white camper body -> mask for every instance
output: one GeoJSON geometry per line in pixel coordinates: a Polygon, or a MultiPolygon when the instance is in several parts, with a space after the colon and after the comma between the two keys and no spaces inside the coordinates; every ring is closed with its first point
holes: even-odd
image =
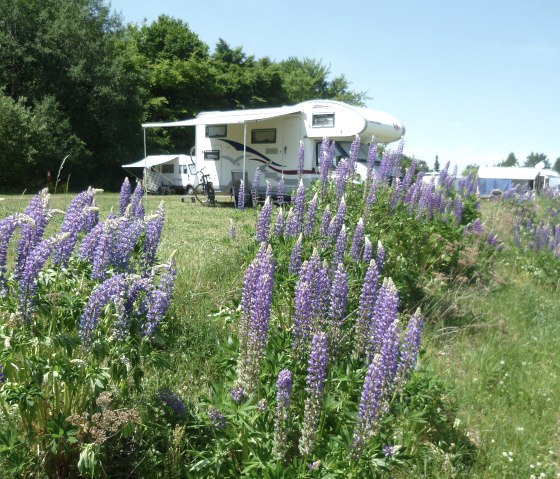
{"type": "Polygon", "coordinates": [[[194,126],[196,144],[192,160],[198,169],[205,168],[204,173],[209,174],[215,188],[222,191],[235,191],[244,177],[247,191],[250,187],[256,168],[261,168],[260,187],[264,189],[266,179],[274,187],[283,175],[287,192],[296,187],[299,180],[298,167],[298,151],[302,141],[305,153],[302,178],[306,184],[318,177],[319,158],[321,142],[326,137],[336,142],[335,160],[348,157],[351,144],[359,135],[362,145],[357,168],[359,173],[365,175],[365,164],[367,157],[367,145],[374,136],[378,143],[389,143],[400,139],[405,130],[402,124],[395,118],[385,113],[349,105],[341,102],[328,100],[313,100],[290,106],[274,108],[210,112],[200,113],[195,119],[168,123],[153,123],[143,124],[143,128],[189,126],[194,126]]]}
{"type": "Polygon", "coordinates": [[[154,155],[146,156],[144,159],[134,163],[123,165],[124,169],[142,169],[147,192],[152,194],[171,193],[175,192],[180,193],[184,192],[191,193],[199,182],[196,173],[196,166],[191,159],[191,155],[178,154],[176,155],[154,155]]]}

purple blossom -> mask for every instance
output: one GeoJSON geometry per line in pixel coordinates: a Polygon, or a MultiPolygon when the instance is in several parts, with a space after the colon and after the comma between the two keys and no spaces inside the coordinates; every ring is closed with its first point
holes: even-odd
{"type": "Polygon", "coordinates": [[[184,417],[186,413],[186,409],[184,404],[180,397],[177,394],[166,387],[159,392],[158,396],[161,401],[165,404],[172,410],[174,414],[180,417],[184,417]]]}
{"type": "Polygon", "coordinates": [[[369,185],[374,179],[374,171],[375,163],[377,159],[377,142],[373,136],[371,141],[368,146],[367,163],[367,180],[369,185]]]}
{"type": "Polygon", "coordinates": [[[106,277],[107,273],[106,269],[110,262],[115,239],[115,232],[118,222],[116,219],[109,219],[104,222],[102,230],[99,233],[93,254],[92,267],[92,279],[103,279],[106,277]]]}
{"type": "Polygon", "coordinates": [[[377,295],[378,282],[379,274],[377,266],[374,260],[371,260],[367,271],[366,272],[362,286],[358,309],[358,316],[355,324],[354,339],[354,355],[361,355],[365,350],[369,325],[372,319],[377,295]]]}
{"type": "Polygon", "coordinates": [[[268,335],[268,327],[272,302],[272,295],[274,271],[274,262],[271,247],[267,248],[265,243],[261,243],[261,247],[255,258],[246,271],[241,303],[241,315],[239,327],[240,348],[240,355],[238,363],[238,384],[243,387],[246,394],[250,396],[256,391],[262,360],[264,356],[268,335]]]}
{"type": "Polygon", "coordinates": [[[367,218],[372,207],[375,202],[377,193],[377,182],[374,178],[367,186],[367,193],[364,210],[364,216],[367,218]]]}
{"type": "Polygon", "coordinates": [[[287,237],[296,237],[298,234],[297,223],[294,218],[294,209],[290,208],[287,215],[285,222],[285,226],[284,235],[287,237]]]}
{"type": "Polygon", "coordinates": [[[331,220],[330,206],[328,204],[322,214],[321,226],[320,224],[321,247],[323,249],[327,247],[329,243],[329,228],[331,220]]]}
{"type": "Polygon", "coordinates": [[[2,364],[0,364],[0,384],[4,383],[6,380],[6,375],[4,371],[4,368],[2,364]]]}
{"type": "Polygon", "coordinates": [[[145,214],[145,210],[143,201],[144,191],[142,185],[139,181],[136,186],[132,195],[131,202],[131,213],[132,217],[143,221],[145,214]]]}
{"type": "Polygon", "coordinates": [[[125,215],[126,210],[129,204],[130,204],[132,191],[130,183],[128,177],[125,178],[121,186],[119,200],[119,212],[121,216],[125,215]]]}
{"type": "Polygon", "coordinates": [[[386,253],[381,241],[378,241],[377,249],[376,254],[376,259],[375,259],[378,270],[380,274],[383,270],[383,268],[385,263],[385,259],[386,253]]]}
{"type": "Polygon", "coordinates": [[[254,174],[253,179],[251,186],[251,194],[253,201],[253,206],[257,205],[256,204],[256,201],[258,197],[258,192],[260,185],[260,181],[261,171],[259,167],[257,167],[254,174]]]}
{"type": "Polygon", "coordinates": [[[400,446],[396,445],[392,446],[388,445],[384,445],[382,448],[382,453],[383,453],[385,457],[391,457],[398,453],[400,449],[400,446]]]}
{"type": "Polygon", "coordinates": [[[164,225],[165,217],[164,205],[162,200],[159,205],[154,215],[153,215],[146,219],[146,225],[144,249],[144,266],[146,270],[154,264],[156,257],[156,253],[159,243],[164,225]]]}
{"type": "Polygon", "coordinates": [[[318,196],[316,192],[311,200],[308,205],[306,217],[304,226],[303,230],[304,236],[308,237],[312,235],[314,230],[315,218],[317,213],[318,205],[318,196]]]}
{"type": "Polygon", "coordinates": [[[359,261],[361,256],[363,241],[364,243],[364,225],[363,218],[360,218],[356,226],[350,251],[351,258],[355,261],[359,261]]]}
{"type": "Polygon", "coordinates": [[[325,137],[322,142],[320,149],[319,158],[320,181],[321,189],[321,198],[323,198],[326,192],[329,174],[332,168],[333,163],[334,149],[334,142],[331,143],[328,138],[325,137]]]}
{"type": "Polygon", "coordinates": [[[276,217],[275,224],[274,233],[276,237],[279,237],[283,235],[284,229],[284,220],[283,209],[281,206],[279,209],[278,207],[278,212],[276,217]]]}
{"type": "Polygon", "coordinates": [[[245,393],[243,388],[238,385],[236,385],[230,389],[230,395],[234,402],[238,404],[241,404],[245,397],[245,393]]]}
{"type": "Polygon", "coordinates": [[[348,162],[344,159],[339,159],[336,170],[335,195],[335,199],[338,200],[344,195],[349,174],[349,166],[348,162]]]}
{"type": "MultiPolygon", "coordinates": [[[[145,226],[143,221],[134,218],[120,217],[115,232],[115,241],[113,242],[113,246],[111,258],[111,262],[119,271],[127,271],[128,269],[129,262],[135,246],[140,236],[145,231],[145,226]]],[[[80,246],[79,253],[80,254],[84,241],[80,246]]]]}
{"type": "Polygon", "coordinates": [[[455,226],[461,224],[464,207],[462,200],[460,196],[456,196],[454,200],[453,207],[453,212],[455,226]]]}
{"type": "Polygon", "coordinates": [[[292,249],[290,257],[290,261],[288,271],[293,274],[298,274],[300,269],[301,264],[302,244],[302,235],[301,233],[297,240],[292,249]]]}
{"type": "Polygon", "coordinates": [[[259,215],[256,228],[256,241],[259,243],[268,243],[270,232],[270,223],[272,211],[272,205],[268,196],[265,201],[264,205],[259,215]]]}
{"type": "Polygon", "coordinates": [[[339,263],[343,262],[346,248],[347,238],[347,232],[344,223],[342,226],[336,242],[332,260],[333,264],[334,269],[339,263]]]}
{"type": "Polygon", "coordinates": [[[105,227],[105,222],[100,222],[93,228],[88,232],[81,242],[79,247],[77,253],[78,258],[82,260],[87,261],[93,262],[94,255],[97,244],[100,236],[102,232],[105,227]]]}
{"type": "Polygon", "coordinates": [[[292,388],[292,372],[288,369],[284,369],[280,371],[276,384],[277,391],[276,400],[276,413],[274,425],[273,448],[273,454],[277,457],[283,458],[289,446],[287,440],[290,399],[292,388]]]}
{"type": "Polygon", "coordinates": [[[424,318],[419,308],[410,318],[406,329],[403,343],[401,347],[397,372],[398,381],[402,383],[410,374],[415,369],[418,354],[420,347],[424,321],[424,318]]]}
{"type": "Polygon", "coordinates": [[[346,315],[346,307],[348,291],[348,281],[347,274],[342,263],[339,263],[334,273],[333,278],[330,296],[330,304],[328,313],[329,319],[328,330],[330,350],[334,353],[340,350],[340,343],[342,336],[342,330],[344,319],[346,315]]]}
{"type": "Polygon", "coordinates": [[[173,258],[168,263],[161,266],[163,270],[157,287],[153,292],[148,311],[146,315],[146,320],[142,327],[142,333],[148,337],[152,337],[157,327],[165,315],[170,305],[173,293],[176,275],[175,262],[173,258]]]}
{"type": "Polygon", "coordinates": [[[295,237],[302,231],[303,227],[303,223],[305,204],[305,190],[303,180],[300,180],[296,193],[293,209],[293,215],[289,216],[286,222],[286,235],[295,237]]]}
{"type": "MultiPolygon", "coordinates": [[[[266,180],[265,196],[265,200],[267,198],[272,198],[271,193],[271,185],[269,181],[270,180],[266,180]]],[[[271,200],[272,202],[272,199],[271,200]]]]}
{"type": "Polygon", "coordinates": [[[390,325],[396,321],[398,310],[398,292],[391,278],[385,278],[376,298],[374,309],[367,326],[365,348],[367,357],[371,359],[376,353],[380,351],[383,345],[383,339],[390,325]]]}
{"type": "Polygon", "coordinates": [[[363,253],[362,260],[364,263],[368,263],[372,260],[373,256],[373,247],[371,242],[368,236],[365,236],[363,253]]]}
{"type": "Polygon", "coordinates": [[[302,175],[304,170],[305,154],[304,146],[303,141],[300,141],[299,147],[298,150],[298,174],[301,178],[301,174],[302,175]]]}
{"type": "Polygon", "coordinates": [[[245,206],[245,185],[244,180],[241,180],[238,192],[237,207],[238,209],[243,210],[244,210],[245,206]]]}
{"type": "Polygon", "coordinates": [[[7,256],[10,240],[13,235],[16,228],[26,223],[33,224],[33,219],[27,215],[18,213],[13,214],[0,220],[0,296],[5,295],[6,288],[5,281],[7,256]]]}
{"type": "Polygon", "coordinates": [[[332,241],[336,240],[339,234],[343,224],[346,212],[346,203],[343,195],[340,201],[336,214],[332,220],[329,226],[328,235],[332,241]]]}
{"type": "Polygon", "coordinates": [[[25,321],[29,320],[37,285],[37,278],[45,263],[57,245],[58,245],[68,237],[68,233],[58,233],[57,235],[43,240],[35,247],[30,252],[27,257],[20,276],[19,283],[20,311],[25,321]]]}
{"type": "Polygon", "coordinates": [[[306,391],[308,395],[304,407],[304,417],[302,429],[302,434],[299,444],[299,450],[304,455],[308,455],[313,451],[316,439],[321,411],[321,403],[326,375],[327,355],[327,335],[323,332],[319,332],[313,336],[309,358],[306,380],[306,391]]]}
{"type": "Polygon", "coordinates": [[[284,176],[282,173],[280,180],[278,181],[277,188],[277,203],[282,206],[285,202],[285,183],[284,176]]]}
{"type": "Polygon", "coordinates": [[[356,170],[356,163],[358,160],[361,147],[361,140],[359,136],[360,135],[356,135],[351,145],[349,154],[348,163],[348,175],[353,175],[356,170]]]}
{"type": "Polygon", "coordinates": [[[52,212],[49,209],[49,201],[50,195],[47,188],[45,188],[32,198],[27,207],[24,214],[33,220],[32,222],[25,222],[21,224],[20,231],[20,237],[17,245],[16,260],[14,270],[14,276],[18,278],[24,266],[27,257],[30,251],[40,242],[52,212]]]}
{"type": "Polygon", "coordinates": [[[207,411],[211,426],[215,430],[222,430],[226,428],[226,421],[224,416],[218,409],[214,407],[210,407],[207,411]]]}

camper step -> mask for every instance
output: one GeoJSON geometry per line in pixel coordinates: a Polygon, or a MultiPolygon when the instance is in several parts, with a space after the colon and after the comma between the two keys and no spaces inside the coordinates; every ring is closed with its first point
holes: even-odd
{"type": "Polygon", "coordinates": [[[196,199],[194,195],[184,195],[180,197],[181,201],[181,202],[194,203],[195,203],[196,199]]]}

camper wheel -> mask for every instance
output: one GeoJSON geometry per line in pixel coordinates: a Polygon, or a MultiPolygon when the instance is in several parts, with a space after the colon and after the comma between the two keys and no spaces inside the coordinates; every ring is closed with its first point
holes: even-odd
{"type": "Polygon", "coordinates": [[[185,194],[188,195],[193,195],[194,193],[194,188],[190,185],[188,185],[185,189],[185,194]]]}

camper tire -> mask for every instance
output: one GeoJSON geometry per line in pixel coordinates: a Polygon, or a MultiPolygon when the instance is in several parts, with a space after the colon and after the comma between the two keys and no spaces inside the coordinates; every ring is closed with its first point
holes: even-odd
{"type": "Polygon", "coordinates": [[[194,193],[194,187],[193,189],[192,185],[188,185],[185,189],[185,194],[188,195],[193,195],[194,193]]]}

